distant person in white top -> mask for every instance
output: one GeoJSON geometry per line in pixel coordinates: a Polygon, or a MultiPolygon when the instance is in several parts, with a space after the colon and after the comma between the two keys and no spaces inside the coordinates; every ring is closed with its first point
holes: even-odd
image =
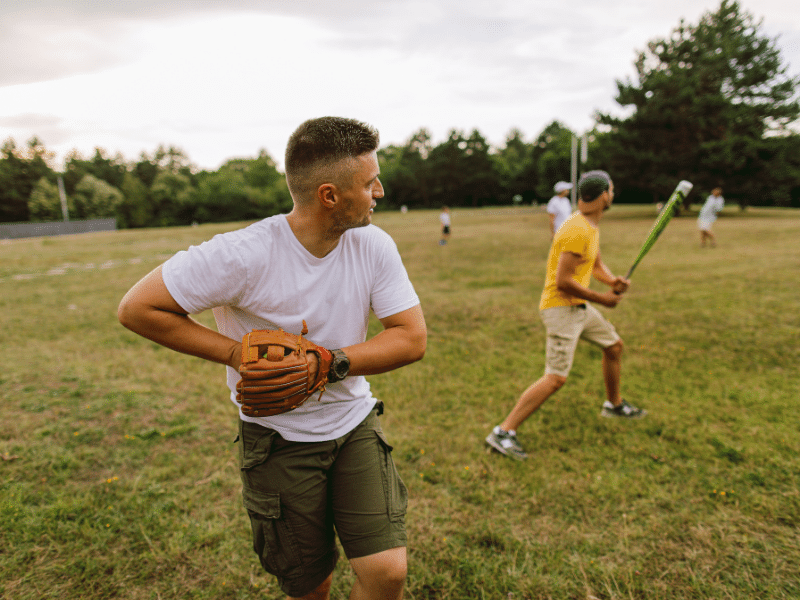
{"type": "Polygon", "coordinates": [[[451,221],[450,212],[448,206],[443,206],[442,211],[440,214],[439,219],[442,227],[441,232],[441,238],[438,245],[445,245],[450,237],[451,229],[451,221]]]}
{"type": "Polygon", "coordinates": [[[572,207],[568,197],[569,193],[572,188],[571,184],[560,180],[554,187],[555,194],[549,201],[546,209],[550,216],[550,221],[551,237],[553,237],[563,222],[567,220],[572,213],[572,207]]]}
{"type": "Polygon", "coordinates": [[[701,247],[705,247],[708,240],[711,247],[716,247],[716,239],[714,234],[711,229],[713,224],[717,219],[717,214],[724,208],[724,199],[722,196],[722,190],[719,186],[712,190],[712,194],[708,197],[701,210],[698,219],[698,228],[700,232],[701,247]]]}

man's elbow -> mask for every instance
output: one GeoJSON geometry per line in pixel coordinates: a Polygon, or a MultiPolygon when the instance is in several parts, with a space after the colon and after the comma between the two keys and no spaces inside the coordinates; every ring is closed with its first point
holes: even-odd
{"type": "Polygon", "coordinates": [[[137,314],[135,303],[131,301],[131,299],[126,296],[121,301],[117,310],[117,317],[121,325],[130,330],[136,332],[137,314]]]}
{"type": "Polygon", "coordinates": [[[424,330],[414,336],[413,342],[410,348],[408,364],[422,360],[426,352],[427,340],[427,332],[424,330]]]}
{"type": "Polygon", "coordinates": [[[126,328],[130,329],[131,316],[130,313],[129,304],[127,303],[124,297],[118,306],[117,313],[117,317],[120,323],[126,328]]]}
{"type": "Polygon", "coordinates": [[[570,279],[557,279],[556,283],[556,287],[558,291],[565,294],[569,294],[572,290],[571,281],[570,279]]]}

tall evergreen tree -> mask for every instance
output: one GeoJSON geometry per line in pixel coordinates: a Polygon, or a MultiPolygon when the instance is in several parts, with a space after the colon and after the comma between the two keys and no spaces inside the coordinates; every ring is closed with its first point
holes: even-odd
{"type": "Polygon", "coordinates": [[[761,24],[734,0],[722,0],[718,10],[704,14],[697,25],[689,25],[682,20],[669,37],[652,41],[636,60],[636,80],[618,81],[617,103],[634,109],[629,117],[619,118],[606,114],[597,114],[598,122],[611,127],[610,135],[603,136],[602,148],[616,181],[629,191],[653,191],[653,200],[663,199],[680,179],[689,179],[701,193],[719,184],[724,187],[726,197],[746,202],[752,199],[766,204],[777,192],[770,181],[771,159],[779,150],[775,137],[789,134],[789,126],[800,114],[797,93],[800,78],[788,75],[775,40],[760,32],[761,24]]]}

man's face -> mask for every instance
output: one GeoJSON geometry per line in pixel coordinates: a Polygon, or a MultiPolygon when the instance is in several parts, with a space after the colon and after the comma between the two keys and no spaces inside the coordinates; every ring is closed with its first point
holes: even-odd
{"type": "Polygon", "coordinates": [[[351,174],[349,185],[338,190],[341,202],[336,213],[336,221],[337,229],[344,230],[357,227],[362,227],[370,224],[373,210],[376,204],[376,200],[384,196],[384,190],[378,177],[379,173],[379,166],[376,152],[360,155],[355,160],[355,167],[351,174]]]}

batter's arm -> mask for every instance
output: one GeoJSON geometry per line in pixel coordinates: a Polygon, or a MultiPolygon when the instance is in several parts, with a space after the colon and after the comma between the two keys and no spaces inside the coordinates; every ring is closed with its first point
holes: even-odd
{"type": "Polygon", "coordinates": [[[578,268],[583,261],[583,257],[578,254],[570,252],[564,252],[560,254],[556,274],[556,287],[564,294],[600,304],[612,308],[617,305],[621,297],[611,291],[604,293],[600,293],[582,285],[575,280],[574,276],[578,268]]]}

